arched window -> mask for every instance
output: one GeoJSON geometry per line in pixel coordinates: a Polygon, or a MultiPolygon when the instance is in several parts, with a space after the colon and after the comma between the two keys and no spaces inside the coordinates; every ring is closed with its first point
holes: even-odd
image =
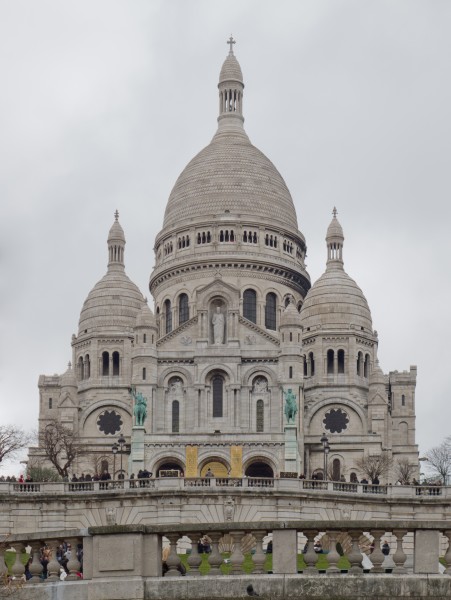
{"type": "Polygon", "coordinates": [[[261,399],[257,401],[256,406],[256,431],[259,432],[263,432],[264,430],[264,403],[261,399]]]}
{"type": "Polygon", "coordinates": [[[142,370],[142,379],[145,380],[146,380],[146,370],[145,366],[142,370]]]}
{"type": "Polygon", "coordinates": [[[309,352],[310,365],[310,369],[311,375],[312,377],[315,373],[315,366],[314,355],[312,351],[310,354],[309,352]]]}
{"type": "Polygon", "coordinates": [[[363,356],[362,352],[359,352],[357,358],[357,362],[356,369],[357,375],[361,377],[362,375],[363,356]]]}
{"type": "Polygon", "coordinates": [[[213,417],[223,417],[223,388],[224,380],[219,374],[213,377],[212,383],[213,401],[213,417]]]}
{"type": "Polygon", "coordinates": [[[53,401],[52,398],[49,398],[48,401],[48,408],[51,409],[52,409],[53,405],[53,401]]]}
{"type": "Polygon", "coordinates": [[[143,343],[146,344],[146,333],[144,333],[143,336],[143,343]]]}
{"type": "Polygon", "coordinates": [[[293,368],[291,365],[289,368],[289,379],[292,379],[293,377],[293,368]]]}
{"type": "Polygon", "coordinates": [[[272,330],[276,330],[276,295],[271,292],[266,295],[265,316],[265,328],[272,330]]]}
{"type": "Polygon", "coordinates": [[[78,378],[83,381],[84,377],[83,359],[81,356],[78,360],[78,378]]]}
{"type": "Polygon", "coordinates": [[[172,330],[172,314],[171,303],[169,299],[167,299],[164,304],[165,310],[165,333],[167,334],[171,332],[172,330]]]}
{"type": "Polygon", "coordinates": [[[307,377],[308,375],[308,365],[306,357],[304,355],[303,360],[303,369],[304,377],[307,377]]]}
{"type": "Polygon", "coordinates": [[[90,357],[88,353],[85,357],[84,362],[84,379],[89,379],[90,377],[90,357]]]}
{"type": "Polygon", "coordinates": [[[341,350],[338,350],[337,356],[338,366],[337,364],[339,374],[344,374],[345,370],[345,354],[344,350],[340,349],[341,350]]]}
{"type": "Polygon", "coordinates": [[[179,416],[180,408],[179,401],[175,400],[172,403],[172,432],[174,433],[178,433],[179,431],[179,416]]]}
{"type": "Polygon", "coordinates": [[[120,359],[119,352],[115,351],[112,355],[113,363],[113,376],[119,376],[120,372],[120,359]]]}
{"type": "Polygon", "coordinates": [[[364,377],[367,378],[369,377],[369,363],[370,359],[369,354],[367,354],[365,355],[364,368],[364,377]]]}
{"type": "Polygon", "coordinates": [[[332,467],[332,480],[335,481],[340,481],[341,473],[341,468],[340,461],[337,457],[333,460],[332,467]]]}
{"type": "Polygon", "coordinates": [[[243,298],[243,316],[252,322],[256,324],[256,293],[253,289],[248,289],[244,291],[243,298]]]}
{"type": "Polygon", "coordinates": [[[350,475],[350,482],[353,483],[358,483],[358,480],[357,476],[355,472],[351,472],[350,475]]]}
{"type": "Polygon", "coordinates": [[[405,406],[405,395],[403,394],[401,398],[401,405],[404,406],[405,406]]]}
{"type": "Polygon", "coordinates": [[[180,325],[185,322],[189,319],[189,309],[188,298],[187,294],[183,293],[179,295],[179,325],[180,325]]]}
{"type": "Polygon", "coordinates": [[[105,351],[102,354],[102,376],[108,376],[109,374],[109,364],[110,362],[109,357],[109,353],[105,351]]]}
{"type": "MultiPolygon", "coordinates": [[[[101,462],[101,474],[108,472],[108,460],[104,459],[101,462]]],[[[114,474],[113,475],[114,477],[114,474]]]]}
{"type": "Polygon", "coordinates": [[[327,374],[333,374],[334,372],[334,351],[330,349],[327,352],[327,374]]]}

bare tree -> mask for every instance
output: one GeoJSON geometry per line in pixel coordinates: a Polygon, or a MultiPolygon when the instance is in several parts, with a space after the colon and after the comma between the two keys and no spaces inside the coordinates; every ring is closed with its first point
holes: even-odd
{"type": "Polygon", "coordinates": [[[391,471],[393,464],[392,458],[387,453],[379,453],[381,454],[365,455],[357,459],[355,462],[357,469],[366,475],[370,481],[379,480],[382,476],[386,476],[391,471]]]}
{"type": "Polygon", "coordinates": [[[409,485],[413,477],[417,470],[417,465],[411,464],[407,458],[401,458],[394,464],[394,473],[398,481],[403,485],[409,485]]]}
{"type": "Polygon", "coordinates": [[[443,441],[440,445],[429,450],[425,453],[425,457],[427,460],[426,468],[431,474],[438,475],[442,478],[444,485],[447,485],[448,477],[451,472],[451,438],[448,437],[445,441],[443,441]]]}
{"type": "Polygon", "coordinates": [[[47,458],[55,468],[61,477],[68,477],[68,470],[77,458],[83,455],[86,455],[88,451],[86,446],[82,444],[77,433],[56,420],[49,422],[39,436],[39,446],[47,458]]]}
{"type": "Polygon", "coordinates": [[[14,459],[17,455],[19,451],[27,447],[31,441],[31,435],[27,433],[21,428],[14,425],[0,425],[0,463],[9,459],[14,459]]]}

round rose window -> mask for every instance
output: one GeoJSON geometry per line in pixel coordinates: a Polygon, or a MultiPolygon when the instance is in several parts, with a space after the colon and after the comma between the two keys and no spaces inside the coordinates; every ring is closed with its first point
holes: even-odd
{"type": "Polygon", "coordinates": [[[112,410],[110,411],[106,410],[100,414],[97,421],[97,425],[100,431],[107,435],[113,435],[121,431],[123,423],[121,415],[116,412],[117,411],[112,410]]]}
{"type": "Polygon", "coordinates": [[[325,424],[325,429],[332,433],[340,433],[347,429],[347,424],[349,423],[349,419],[346,413],[339,408],[337,409],[332,409],[327,412],[323,421],[324,426],[325,424]]]}

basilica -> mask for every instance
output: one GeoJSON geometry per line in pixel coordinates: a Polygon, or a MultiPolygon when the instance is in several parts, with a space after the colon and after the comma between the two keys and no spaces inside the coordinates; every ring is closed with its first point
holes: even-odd
{"type": "MultiPolygon", "coordinates": [[[[306,240],[298,228],[296,211],[289,190],[274,164],[250,142],[243,125],[243,76],[230,39],[230,50],[219,73],[219,120],[212,141],[191,160],[179,176],[168,198],[162,229],[155,239],[155,265],[148,283],[153,307],[126,274],[125,236],[117,210],[107,238],[106,273],[91,289],[81,309],[78,332],[72,339],[72,359],[65,374],[39,377],[40,406],[39,425],[41,433],[54,419],[74,431],[91,453],[79,457],[71,469],[78,474],[108,471],[117,478],[146,469],[156,476],[174,472],[189,477],[262,477],[297,476],[354,480],[363,477],[357,466],[361,457],[386,454],[393,460],[418,465],[418,451],[415,442],[415,400],[416,368],[383,374],[377,359],[378,338],[365,295],[344,269],[344,235],[335,208],[326,235],[324,274],[312,285],[305,266],[306,240]],[[112,455],[112,446],[121,436],[121,462],[112,455]]],[[[42,448],[30,449],[30,457],[45,460],[42,448]]]]}

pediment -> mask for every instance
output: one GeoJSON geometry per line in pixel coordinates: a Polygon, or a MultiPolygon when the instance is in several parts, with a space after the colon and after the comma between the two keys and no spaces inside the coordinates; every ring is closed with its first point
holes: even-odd
{"type": "Polygon", "coordinates": [[[235,308],[237,311],[239,307],[240,292],[239,288],[223,281],[221,277],[216,277],[208,284],[197,291],[197,306],[202,309],[207,309],[212,299],[216,296],[223,297],[229,308],[235,308]]]}
{"type": "Polygon", "coordinates": [[[260,346],[262,345],[274,347],[280,347],[280,342],[278,338],[270,333],[265,329],[262,328],[241,316],[239,317],[240,331],[240,342],[243,349],[250,349],[254,346],[260,346]]]}
{"type": "Polygon", "coordinates": [[[156,345],[159,349],[170,344],[171,346],[184,347],[188,350],[194,346],[197,335],[197,330],[198,316],[196,315],[163,337],[158,340],[156,345]]]}
{"type": "Polygon", "coordinates": [[[76,408],[76,404],[74,400],[72,398],[69,393],[66,393],[62,399],[61,398],[58,404],[58,408],[76,408]]]}

